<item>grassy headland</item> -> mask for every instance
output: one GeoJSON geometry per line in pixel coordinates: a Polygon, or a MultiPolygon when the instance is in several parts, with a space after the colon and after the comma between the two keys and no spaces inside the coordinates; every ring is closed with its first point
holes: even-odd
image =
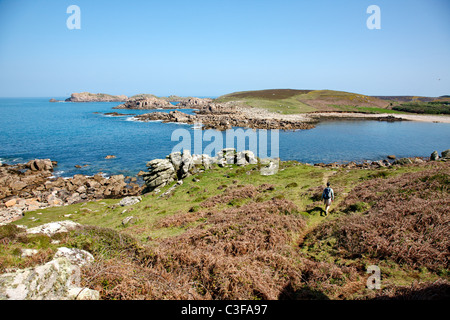
{"type": "Polygon", "coordinates": [[[406,96],[398,97],[378,97],[348,92],[329,90],[304,90],[282,89],[265,90],[236,92],[218,97],[214,102],[228,102],[233,101],[242,105],[252,107],[265,109],[271,112],[275,112],[283,114],[293,114],[317,112],[330,112],[365,113],[372,114],[391,113],[446,114],[450,114],[448,98],[444,97],[435,98],[406,96]]]}
{"type": "Polygon", "coordinates": [[[414,298],[422,291],[441,294],[449,288],[448,255],[449,162],[429,162],[375,169],[329,166],[325,167],[305,165],[294,161],[280,163],[280,172],[271,176],[260,176],[258,165],[218,167],[185,179],[172,193],[162,196],[172,185],[167,186],[158,193],[145,194],[141,202],[131,206],[117,206],[118,200],[104,200],[29,212],[20,220],[0,228],[0,240],[3,244],[0,251],[1,273],[8,268],[27,266],[47,261],[59,246],[74,247],[90,251],[96,258],[95,264],[83,269],[83,284],[100,291],[102,299],[357,299],[396,297],[414,298]],[[56,245],[48,236],[20,235],[17,224],[33,227],[44,223],[68,219],[80,223],[83,228],[58,236],[56,245]],[[329,216],[325,216],[320,196],[326,181],[331,181],[336,197],[329,216]],[[368,290],[366,286],[368,265],[379,265],[382,276],[382,290],[368,290]],[[21,248],[38,248],[39,253],[31,257],[20,257],[21,248]],[[135,217],[127,224],[123,223],[124,217],[135,217]]]}
{"type": "Polygon", "coordinates": [[[339,108],[344,105],[348,111],[358,112],[358,107],[366,107],[369,111],[372,107],[374,113],[378,113],[380,109],[386,109],[390,103],[381,99],[360,94],[339,91],[327,90],[304,90],[282,89],[275,89],[273,90],[265,90],[238,92],[224,95],[216,99],[216,102],[238,101],[248,106],[259,108],[263,108],[273,112],[277,112],[285,114],[291,114],[324,111],[343,111],[339,108]]]}

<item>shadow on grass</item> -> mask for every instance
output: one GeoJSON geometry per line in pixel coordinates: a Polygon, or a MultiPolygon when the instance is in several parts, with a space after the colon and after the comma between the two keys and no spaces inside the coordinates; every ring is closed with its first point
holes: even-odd
{"type": "Polygon", "coordinates": [[[317,290],[311,289],[310,287],[306,286],[295,290],[289,282],[283,289],[278,297],[279,300],[330,300],[329,297],[322,292],[317,290]]]}
{"type": "Polygon", "coordinates": [[[317,206],[313,208],[305,211],[307,212],[307,213],[311,215],[318,213],[320,213],[320,216],[324,216],[326,215],[326,211],[321,207],[317,206]]]}

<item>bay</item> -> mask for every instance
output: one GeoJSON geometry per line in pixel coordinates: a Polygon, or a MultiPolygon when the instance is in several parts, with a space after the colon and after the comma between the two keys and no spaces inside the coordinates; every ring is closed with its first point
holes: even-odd
{"type": "MultiPolygon", "coordinates": [[[[48,98],[0,98],[0,161],[7,163],[25,162],[38,158],[49,158],[59,162],[54,175],[69,176],[76,174],[92,175],[102,171],[107,175],[118,174],[135,175],[141,170],[146,170],[145,162],[157,158],[165,158],[180,141],[171,141],[172,133],[177,129],[186,129],[194,135],[193,126],[173,123],[131,121],[133,116],[111,117],[102,114],[114,111],[121,113],[136,114],[158,111],[168,112],[171,110],[112,110],[119,102],[98,102],[80,103],[60,102],[50,103],[48,98]],[[108,155],[115,155],[115,159],[104,159],[108,155]],[[80,169],[74,165],[88,165],[80,169]]],[[[283,160],[294,160],[310,163],[322,163],[373,160],[380,160],[391,154],[401,157],[428,157],[434,149],[439,152],[450,148],[450,124],[405,121],[392,123],[379,121],[356,120],[322,121],[315,129],[294,131],[279,131],[278,155],[283,160]]],[[[269,140],[267,155],[272,155],[269,140]]],[[[209,142],[204,142],[202,150],[207,147],[209,142]]],[[[194,110],[182,110],[191,114],[194,110]]],[[[269,139],[272,132],[268,132],[269,139]]]]}

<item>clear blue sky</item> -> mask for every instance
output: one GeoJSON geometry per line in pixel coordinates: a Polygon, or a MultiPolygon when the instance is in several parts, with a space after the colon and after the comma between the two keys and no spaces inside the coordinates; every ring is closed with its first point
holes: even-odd
{"type": "Polygon", "coordinates": [[[341,90],[371,95],[411,95],[434,96],[450,94],[450,0],[300,0],[292,1],[238,0],[177,1],[53,0],[0,0],[0,97],[67,97],[70,93],[84,91],[131,95],[139,93],[151,93],[161,96],[173,94],[203,96],[216,96],[236,91],[277,88],[341,90]],[[81,8],[81,30],[70,30],[66,27],[67,7],[74,4],[81,8]],[[381,30],[370,30],[366,27],[367,7],[374,4],[381,8],[381,30]]]}

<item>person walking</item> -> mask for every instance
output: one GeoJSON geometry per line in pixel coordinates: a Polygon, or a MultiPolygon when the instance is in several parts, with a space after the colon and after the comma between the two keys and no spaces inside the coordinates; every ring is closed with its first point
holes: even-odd
{"type": "Polygon", "coordinates": [[[327,182],[327,187],[323,190],[322,197],[322,198],[324,201],[326,215],[328,215],[328,211],[332,202],[333,200],[334,202],[334,192],[332,188],[330,186],[330,182],[327,182]]]}

